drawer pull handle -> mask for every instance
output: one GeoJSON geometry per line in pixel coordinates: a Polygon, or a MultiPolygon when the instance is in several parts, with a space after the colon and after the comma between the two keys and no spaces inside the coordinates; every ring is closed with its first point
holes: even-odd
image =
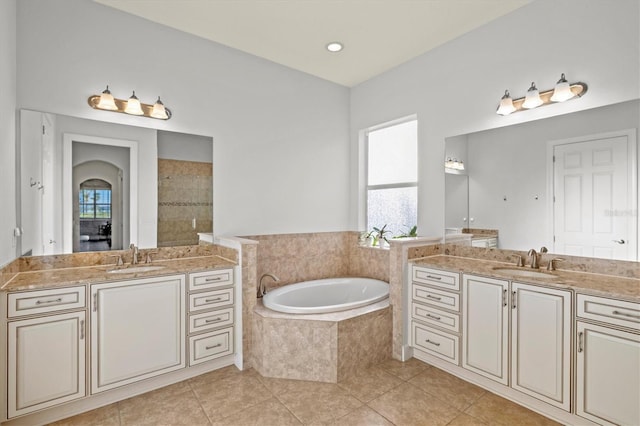
{"type": "Polygon", "coordinates": [[[216,297],[218,298],[209,299],[205,299],[205,302],[208,303],[219,301],[223,300],[222,299],[221,297],[216,297]]]}
{"type": "Polygon", "coordinates": [[[619,315],[631,318],[640,319],[640,315],[636,315],[618,311],[619,310],[614,310],[612,313],[615,315],[619,315]]]}
{"type": "Polygon", "coordinates": [[[428,339],[426,340],[425,341],[425,342],[435,346],[438,347],[440,346],[440,343],[431,341],[428,339]]]}
{"type": "Polygon", "coordinates": [[[426,297],[432,299],[440,301],[443,299],[440,297],[434,296],[430,294],[427,294],[426,297]]]}
{"type": "Polygon", "coordinates": [[[219,343],[211,346],[206,346],[205,349],[208,350],[219,347],[223,346],[221,345],[223,344],[219,343]]]}
{"type": "Polygon", "coordinates": [[[36,301],[37,306],[38,305],[45,304],[57,303],[61,303],[62,302],[62,298],[56,298],[58,299],[46,300],[40,300],[36,301]]]}
{"type": "Polygon", "coordinates": [[[440,321],[441,319],[441,317],[435,316],[428,313],[427,312],[426,317],[427,317],[440,321]]]}
{"type": "Polygon", "coordinates": [[[217,277],[211,278],[207,278],[206,277],[205,282],[212,282],[219,281],[223,278],[219,276],[217,277]]]}
{"type": "Polygon", "coordinates": [[[517,293],[516,291],[512,291],[512,309],[516,309],[517,307],[517,293]]]}
{"type": "Polygon", "coordinates": [[[583,338],[584,333],[582,332],[581,331],[578,335],[578,351],[579,353],[583,352],[584,349],[583,338]]]}
{"type": "Polygon", "coordinates": [[[507,305],[507,291],[508,293],[507,289],[504,289],[503,292],[503,307],[506,307],[507,305]]]}
{"type": "Polygon", "coordinates": [[[216,317],[218,318],[210,319],[205,320],[205,323],[209,323],[218,322],[222,320],[222,318],[220,317],[216,317]]]}
{"type": "Polygon", "coordinates": [[[437,280],[442,280],[442,278],[440,277],[429,275],[427,275],[427,278],[437,280]]]}

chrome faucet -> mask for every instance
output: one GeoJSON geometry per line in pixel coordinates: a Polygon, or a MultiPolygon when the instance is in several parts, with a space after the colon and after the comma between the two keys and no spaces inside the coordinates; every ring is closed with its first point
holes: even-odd
{"type": "Polygon", "coordinates": [[[537,252],[533,249],[530,249],[527,255],[531,257],[531,268],[535,269],[539,269],[539,256],[537,252]]]}
{"type": "Polygon", "coordinates": [[[131,243],[130,246],[131,254],[132,258],[131,263],[133,265],[138,264],[138,247],[136,247],[134,243],[131,243]]]}
{"type": "Polygon", "coordinates": [[[264,278],[269,277],[273,279],[276,283],[280,281],[280,279],[276,276],[272,274],[266,273],[261,276],[257,292],[257,298],[262,298],[267,292],[266,286],[264,285],[263,280],[264,278]]]}

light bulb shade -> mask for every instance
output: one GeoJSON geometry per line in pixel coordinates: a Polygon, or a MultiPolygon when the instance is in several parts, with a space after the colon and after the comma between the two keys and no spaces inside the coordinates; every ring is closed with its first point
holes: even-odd
{"type": "Polygon", "coordinates": [[[510,114],[516,110],[513,104],[513,101],[507,89],[504,95],[501,100],[496,112],[497,114],[505,116],[510,114]]]}
{"type": "Polygon", "coordinates": [[[153,106],[152,112],[150,113],[151,117],[159,119],[167,119],[169,118],[163,103],[161,101],[159,96],[156,102],[153,106]]]}
{"type": "Polygon", "coordinates": [[[110,110],[114,111],[118,109],[117,104],[116,106],[114,98],[112,95],[107,86],[107,88],[101,93],[99,101],[96,107],[100,109],[106,110],[110,110]]]}
{"type": "Polygon", "coordinates": [[[135,115],[144,115],[139,99],[135,96],[135,90],[132,95],[127,102],[127,105],[124,111],[125,113],[135,115]]]}
{"type": "Polygon", "coordinates": [[[540,97],[539,92],[534,83],[532,82],[531,86],[527,92],[524,103],[522,105],[523,108],[530,109],[535,108],[539,106],[543,103],[542,99],[540,97]]]}
{"type": "Polygon", "coordinates": [[[553,94],[550,99],[551,101],[556,102],[563,102],[572,98],[576,95],[571,91],[570,85],[567,81],[563,72],[554,89],[553,94]]]}

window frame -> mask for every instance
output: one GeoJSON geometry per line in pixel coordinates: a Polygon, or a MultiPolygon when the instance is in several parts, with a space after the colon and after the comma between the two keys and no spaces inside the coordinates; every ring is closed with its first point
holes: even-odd
{"type": "MultiPolygon", "coordinates": [[[[417,151],[419,146],[418,141],[418,119],[415,114],[410,116],[395,120],[375,126],[366,129],[363,134],[364,152],[364,204],[363,208],[365,229],[368,231],[371,230],[373,225],[369,223],[368,205],[369,195],[369,190],[394,189],[409,188],[416,187],[416,211],[418,212],[419,206],[419,192],[417,189],[419,186],[419,181],[418,176],[420,159],[417,151]],[[413,121],[416,121],[416,181],[408,182],[402,182],[390,184],[385,184],[369,185],[369,137],[370,133],[384,129],[408,123],[413,121]]],[[[416,215],[419,217],[419,213],[416,215]]]]}
{"type": "Polygon", "coordinates": [[[111,220],[113,217],[113,202],[111,201],[108,203],[96,203],[96,191],[109,191],[110,193],[109,199],[112,200],[112,195],[113,193],[112,188],[80,188],[80,195],[85,191],[93,191],[93,203],[85,203],[81,202],[79,197],[78,214],[79,220],[111,220]],[[106,206],[109,205],[109,211],[110,213],[108,217],[97,217],[98,206],[106,206]],[[83,206],[93,206],[93,217],[82,217],[83,206]]]}

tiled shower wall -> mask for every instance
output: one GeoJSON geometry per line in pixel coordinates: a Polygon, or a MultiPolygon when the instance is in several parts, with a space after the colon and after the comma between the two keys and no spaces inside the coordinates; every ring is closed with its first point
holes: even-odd
{"type": "Polygon", "coordinates": [[[158,159],[158,223],[157,246],[161,247],[198,244],[198,232],[212,232],[213,214],[213,184],[212,175],[213,167],[212,163],[162,159],[158,159]]]}

